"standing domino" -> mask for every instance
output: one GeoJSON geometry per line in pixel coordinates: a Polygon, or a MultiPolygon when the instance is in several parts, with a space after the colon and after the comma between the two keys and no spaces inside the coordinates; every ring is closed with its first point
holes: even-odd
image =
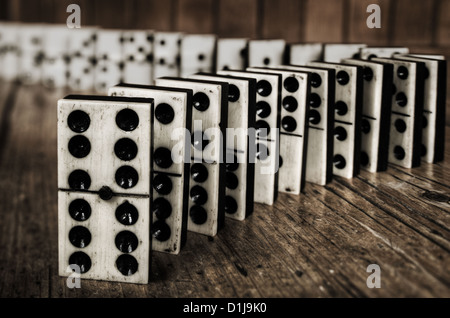
{"type": "Polygon", "coordinates": [[[328,68],[332,69],[336,71],[335,110],[335,122],[334,133],[335,137],[334,144],[334,156],[333,161],[334,163],[333,174],[339,176],[351,179],[360,173],[361,132],[361,123],[363,92],[363,87],[362,68],[357,66],[333,63],[319,62],[311,62],[310,65],[328,68]]]}
{"type": "Polygon", "coordinates": [[[286,43],[285,41],[281,39],[275,40],[251,40],[249,43],[249,67],[277,66],[283,64],[285,55],[286,43]]]}
{"type": "Polygon", "coordinates": [[[336,63],[340,63],[342,59],[353,58],[360,58],[360,50],[368,46],[365,44],[324,44],[324,52],[323,61],[327,62],[336,63]]]}
{"type": "Polygon", "coordinates": [[[309,74],[305,72],[296,72],[287,70],[272,68],[249,68],[248,71],[257,71],[265,73],[281,75],[283,84],[281,92],[282,107],[281,112],[280,149],[280,165],[278,179],[279,191],[288,193],[299,194],[303,190],[305,183],[306,157],[308,134],[306,127],[307,117],[309,110],[310,87],[309,74]]]}
{"type": "Polygon", "coordinates": [[[380,58],[390,58],[397,54],[408,54],[409,52],[409,48],[405,47],[366,47],[360,49],[360,53],[359,58],[363,59],[368,60],[379,57],[380,58]]]}
{"type": "Polygon", "coordinates": [[[155,109],[153,123],[152,167],[152,178],[153,182],[152,199],[152,250],[178,254],[186,241],[189,192],[189,165],[190,161],[189,150],[185,147],[190,145],[189,141],[190,135],[187,131],[191,128],[192,110],[192,91],[190,90],[162,87],[121,84],[109,89],[109,95],[116,96],[141,97],[154,99],[155,109]],[[167,187],[165,183],[172,186],[167,187]]]}
{"type": "Polygon", "coordinates": [[[121,40],[123,47],[123,82],[145,85],[150,85],[153,81],[153,44],[154,40],[153,33],[150,31],[137,30],[139,31],[127,31],[123,32],[121,40]]]}
{"type": "Polygon", "coordinates": [[[256,114],[256,80],[252,79],[222,75],[217,75],[205,73],[198,73],[189,78],[217,81],[222,81],[229,84],[228,97],[228,115],[226,157],[226,189],[225,208],[226,216],[238,220],[243,220],[249,216],[253,211],[254,195],[254,173],[255,169],[254,160],[250,161],[250,153],[255,149],[255,134],[249,135],[253,132],[256,114]]]}
{"type": "Polygon", "coordinates": [[[394,89],[392,103],[391,124],[389,150],[389,162],[407,168],[420,167],[423,124],[422,122],[423,116],[424,89],[425,81],[424,83],[425,64],[420,62],[414,62],[403,60],[384,58],[372,58],[373,61],[393,64],[394,70],[394,89]]]}
{"type": "Polygon", "coordinates": [[[175,77],[180,75],[180,50],[182,35],[181,33],[173,32],[154,32],[154,59],[153,67],[154,79],[166,76],[173,76],[175,77]]]}
{"type": "Polygon", "coordinates": [[[185,77],[198,72],[214,72],[215,51],[217,39],[215,35],[184,35],[182,39],[180,52],[181,64],[180,76],[185,77]]]}
{"type": "Polygon", "coordinates": [[[444,160],[445,138],[446,89],[447,85],[447,62],[439,57],[435,59],[431,56],[418,57],[410,55],[396,55],[395,58],[416,62],[421,62],[425,64],[425,80],[424,103],[423,119],[422,158],[426,163],[436,163],[444,160]]]}
{"type": "Polygon", "coordinates": [[[323,59],[323,44],[319,43],[300,43],[298,44],[289,44],[287,47],[287,52],[288,56],[287,59],[287,63],[291,65],[304,65],[310,62],[315,61],[319,61],[323,59]]]}
{"type": "Polygon", "coordinates": [[[311,92],[309,100],[310,109],[308,113],[308,141],[306,155],[306,181],[324,186],[331,181],[333,173],[332,165],[333,163],[333,154],[334,144],[333,140],[334,116],[335,88],[335,70],[309,66],[280,66],[284,69],[299,72],[310,72],[310,80],[311,92]]]}
{"type": "Polygon", "coordinates": [[[261,72],[239,71],[235,71],[223,70],[218,74],[242,77],[252,78],[257,81],[256,112],[256,119],[255,123],[256,135],[256,153],[254,185],[254,201],[261,204],[273,205],[277,198],[278,192],[279,149],[279,135],[281,104],[281,96],[280,92],[282,83],[280,74],[270,74],[261,72]]]}
{"type": "Polygon", "coordinates": [[[123,57],[124,59],[123,50],[123,45],[124,41],[123,32],[118,30],[110,30],[102,29],[97,32],[95,74],[95,90],[100,93],[106,93],[109,87],[116,85],[121,82],[123,82],[123,72],[124,66],[123,57]]]}
{"type": "Polygon", "coordinates": [[[347,59],[342,62],[344,63],[363,67],[364,91],[362,116],[361,129],[362,127],[361,144],[361,155],[360,160],[362,168],[374,173],[387,170],[388,162],[389,136],[390,128],[391,106],[393,79],[393,65],[365,60],[347,59]]]}
{"type": "Polygon", "coordinates": [[[153,100],[146,99],[72,95],[58,101],[58,177],[59,275],[67,276],[78,269],[82,278],[144,284],[149,281],[150,258],[150,198],[151,188],[150,175],[151,119],[153,100]]]}
{"type": "Polygon", "coordinates": [[[155,80],[158,86],[164,86],[191,89],[193,93],[193,101],[191,139],[191,165],[190,170],[191,174],[189,196],[190,194],[189,207],[188,230],[210,236],[215,236],[219,230],[223,227],[225,218],[225,165],[223,161],[226,143],[226,136],[225,131],[227,123],[228,107],[228,84],[221,82],[166,77],[155,80]]]}
{"type": "Polygon", "coordinates": [[[249,40],[244,38],[240,39],[241,38],[236,39],[218,39],[217,44],[217,50],[216,69],[217,71],[226,70],[243,70],[247,67],[248,63],[248,44],[249,40]]]}

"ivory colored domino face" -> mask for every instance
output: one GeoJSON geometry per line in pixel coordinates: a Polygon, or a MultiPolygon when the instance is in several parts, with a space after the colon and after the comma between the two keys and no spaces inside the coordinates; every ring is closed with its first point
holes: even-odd
{"type": "Polygon", "coordinates": [[[67,70],[68,72],[67,57],[69,56],[68,45],[70,32],[66,25],[52,25],[43,27],[44,32],[43,35],[43,51],[44,53],[42,69],[42,84],[51,88],[56,88],[65,87],[67,84],[67,70]]]}
{"type": "Polygon", "coordinates": [[[373,58],[390,58],[397,54],[408,54],[409,52],[409,48],[403,47],[364,47],[366,48],[361,48],[360,53],[360,58],[362,59],[369,60],[373,58]]]}
{"type": "Polygon", "coordinates": [[[45,29],[43,24],[22,24],[19,29],[19,36],[18,36],[20,55],[19,68],[19,72],[18,76],[22,83],[27,84],[39,84],[42,78],[42,65],[44,54],[44,49],[43,42],[44,38],[43,34],[45,29]]]}
{"type": "Polygon", "coordinates": [[[306,119],[309,109],[309,74],[273,68],[249,68],[250,71],[259,71],[264,73],[279,74],[282,76],[282,82],[281,99],[282,103],[281,114],[280,143],[280,160],[283,164],[279,169],[278,179],[279,191],[296,194],[300,194],[305,184],[305,180],[306,148],[307,135],[306,124],[306,119]],[[292,156],[292,151],[298,155],[292,156]]]}
{"type": "Polygon", "coordinates": [[[181,33],[171,32],[154,32],[154,62],[153,66],[154,78],[155,79],[166,76],[179,76],[180,72],[180,50],[182,35],[181,33]]]}
{"type": "Polygon", "coordinates": [[[15,23],[6,23],[2,22],[0,25],[0,49],[2,52],[0,55],[0,78],[9,81],[15,80],[18,76],[19,72],[19,60],[20,52],[17,40],[19,36],[20,32],[20,25],[15,23]]]}
{"type": "Polygon", "coordinates": [[[254,180],[254,163],[249,163],[249,140],[255,140],[247,134],[250,133],[249,128],[254,128],[256,100],[256,80],[246,78],[204,73],[199,73],[191,76],[189,78],[217,81],[222,81],[229,84],[228,103],[227,146],[226,169],[226,191],[225,206],[226,216],[238,220],[243,220],[253,212],[254,180]]]}
{"type": "Polygon", "coordinates": [[[224,223],[225,213],[224,201],[225,197],[225,166],[223,159],[225,153],[226,137],[225,131],[228,111],[228,84],[203,80],[175,78],[161,78],[156,80],[157,86],[164,86],[189,89],[193,90],[193,102],[191,140],[191,174],[189,194],[189,207],[188,230],[210,236],[215,236],[224,223]]]}
{"type": "Polygon", "coordinates": [[[281,66],[281,68],[297,72],[310,72],[310,77],[311,91],[309,100],[308,125],[308,142],[306,154],[306,181],[320,185],[325,185],[332,180],[333,141],[334,111],[335,89],[335,72],[334,70],[310,66],[293,66],[281,66]]]}
{"type": "Polygon", "coordinates": [[[301,43],[299,44],[290,44],[288,48],[289,52],[289,58],[288,63],[291,65],[304,65],[312,61],[322,60],[323,56],[323,44],[319,43],[301,43]]]}
{"type": "Polygon", "coordinates": [[[192,112],[192,90],[152,86],[143,86],[131,84],[122,84],[109,89],[109,95],[114,96],[143,97],[154,99],[155,108],[155,118],[153,118],[153,142],[152,165],[154,186],[152,192],[153,206],[152,213],[152,250],[174,254],[178,254],[186,241],[189,195],[188,191],[189,183],[189,167],[190,159],[188,145],[185,141],[190,139],[188,132],[191,126],[192,112]],[[172,185],[170,191],[164,191],[166,183],[172,185]]]}
{"type": "Polygon", "coordinates": [[[58,180],[59,267],[59,274],[66,277],[73,272],[67,269],[69,265],[78,266],[73,270],[79,270],[82,278],[135,283],[148,283],[150,264],[150,175],[151,119],[153,99],[146,99],[72,95],[58,101],[58,180]]]}
{"type": "Polygon", "coordinates": [[[339,176],[350,179],[359,174],[360,168],[361,128],[361,121],[363,92],[362,71],[359,66],[320,62],[311,62],[310,65],[329,68],[336,71],[335,122],[334,133],[335,137],[334,141],[333,174],[339,176]]]}
{"type": "Polygon", "coordinates": [[[391,106],[393,79],[393,65],[366,60],[348,59],[342,61],[347,64],[357,65],[363,68],[364,90],[361,129],[362,133],[361,138],[361,168],[374,173],[387,170],[388,156],[391,106]]]}
{"type": "Polygon", "coordinates": [[[397,58],[414,62],[420,62],[425,64],[425,80],[423,122],[423,132],[421,156],[424,161],[428,163],[435,163],[444,160],[445,137],[445,122],[446,100],[446,84],[447,62],[440,56],[428,56],[397,55],[393,58],[397,58]]]}
{"type": "Polygon", "coordinates": [[[123,49],[123,41],[124,43],[123,31],[100,29],[97,34],[96,52],[95,79],[95,90],[100,93],[106,93],[109,87],[116,85],[121,82],[123,82],[124,58],[123,49]]]}
{"type": "Polygon", "coordinates": [[[324,49],[323,47],[324,52],[323,61],[333,63],[340,63],[342,59],[355,58],[359,58],[360,54],[360,50],[368,46],[365,44],[324,44],[324,49]]]}
{"type": "Polygon", "coordinates": [[[129,83],[148,85],[152,84],[153,80],[153,47],[154,37],[152,31],[124,31],[121,40],[123,48],[123,81],[129,83]]]}
{"type": "Polygon", "coordinates": [[[277,66],[283,64],[285,50],[286,48],[286,42],[281,39],[275,40],[251,40],[249,43],[249,67],[264,67],[277,66]]]}
{"type": "Polygon", "coordinates": [[[217,50],[216,69],[217,71],[226,70],[244,70],[248,63],[248,44],[249,40],[244,38],[240,39],[231,38],[229,39],[217,39],[217,50]]]}
{"type": "Polygon", "coordinates": [[[184,35],[182,39],[180,52],[181,60],[181,65],[180,76],[185,77],[198,72],[213,72],[214,70],[215,53],[216,41],[217,39],[215,35],[184,35]]]}
{"type": "Polygon", "coordinates": [[[95,64],[94,66],[97,38],[97,29],[93,28],[86,28],[84,27],[80,29],[69,29],[69,33],[70,41],[68,41],[68,54],[69,60],[67,78],[67,84],[70,89],[74,91],[89,91],[94,89],[95,83],[95,64]]]}
{"type": "Polygon", "coordinates": [[[389,151],[389,162],[407,168],[412,168],[420,165],[423,124],[424,78],[424,64],[419,62],[414,62],[403,60],[380,58],[373,58],[373,61],[393,64],[394,70],[393,81],[395,89],[392,99],[392,108],[389,151]]]}
{"type": "Polygon", "coordinates": [[[249,71],[234,71],[224,70],[217,73],[224,75],[253,78],[257,81],[256,110],[256,120],[255,124],[256,134],[256,158],[249,158],[255,161],[254,191],[254,202],[270,205],[273,205],[276,199],[278,191],[279,140],[279,133],[280,121],[279,117],[281,104],[279,92],[281,88],[281,74],[270,74],[261,72],[249,71]],[[263,155],[259,155],[262,151],[263,155]]]}

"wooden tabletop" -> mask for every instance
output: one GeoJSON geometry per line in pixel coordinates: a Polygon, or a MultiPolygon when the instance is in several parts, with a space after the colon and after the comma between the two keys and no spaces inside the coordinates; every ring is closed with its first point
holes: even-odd
{"type": "Polygon", "coordinates": [[[307,184],[304,194],[299,196],[280,194],[275,206],[255,205],[255,213],[243,223],[227,219],[225,228],[214,238],[189,232],[187,244],[179,256],[153,252],[151,282],[147,285],[138,285],[82,280],[80,289],[69,289],[66,285],[66,278],[58,277],[56,123],[56,101],[67,93],[62,90],[48,90],[39,86],[23,86],[7,83],[0,83],[0,297],[265,297],[450,297],[450,126],[447,130],[446,160],[438,164],[422,164],[421,168],[405,169],[391,165],[387,172],[374,174],[364,171],[356,178],[350,180],[338,178],[325,187],[307,184]],[[381,289],[368,289],[366,282],[369,275],[366,270],[370,264],[379,264],[381,272],[381,289]]]}

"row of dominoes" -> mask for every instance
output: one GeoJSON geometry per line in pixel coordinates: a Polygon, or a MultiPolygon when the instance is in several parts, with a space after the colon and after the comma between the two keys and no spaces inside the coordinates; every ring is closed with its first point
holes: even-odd
{"type": "MultiPolygon", "coordinates": [[[[68,275],[66,266],[77,265],[83,278],[140,283],[149,282],[150,250],[178,254],[185,243],[187,230],[213,236],[224,226],[226,216],[242,221],[252,213],[254,202],[274,204],[278,191],[300,194],[306,181],[324,185],[335,175],[350,178],[358,174],[360,166],[373,172],[386,170],[388,162],[408,167],[418,166],[426,148],[426,161],[435,162],[442,160],[445,101],[446,62],[440,56],[420,56],[409,54],[405,48],[372,48],[350,45],[290,45],[287,51],[284,41],[244,41],[252,67],[236,66],[234,56],[243,62],[234,40],[218,40],[217,45],[217,62],[222,55],[229,58],[218,72],[198,72],[196,67],[182,77],[158,77],[153,87],[136,84],[120,84],[109,88],[108,96],[71,95],[58,102],[59,267],[60,275],[68,275]],[[327,58],[328,62],[316,62],[311,53],[315,50],[327,58]],[[288,66],[282,63],[286,51],[290,52],[288,66]],[[235,128],[230,135],[227,128],[235,128]]],[[[198,43],[195,49],[200,52],[207,48],[198,43]]]]}

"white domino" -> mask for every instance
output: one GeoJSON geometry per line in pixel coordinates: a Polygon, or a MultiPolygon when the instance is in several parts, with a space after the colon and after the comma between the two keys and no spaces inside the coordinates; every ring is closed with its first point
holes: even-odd
{"type": "Polygon", "coordinates": [[[425,63],[385,58],[373,58],[374,61],[388,63],[392,64],[394,68],[394,75],[393,82],[395,87],[392,99],[392,106],[390,136],[389,151],[389,162],[407,168],[411,168],[419,166],[421,162],[421,152],[423,124],[423,108],[425,81],[424,83],[425,63]]]}
{"type": "Polygon", "coordinates": [[[309,74],[287,70],[272,68],[249,68],[248,71],[256,71],[273,74],[281,74],[282,78],[281,102],[282,104],[281,112],[280,141],[280,165],[278,177],[278,186],[279,191],[288,193],[299,194],[303,190],[305,183],[306,157],[306,148],[308,137],[307,135],[308,131],[306,127],[307,117],[309,110],[309,99],[310,89],[309,74]]]}
{"type": "Polygon", "coordinates": [[[373,173],[377,172],[386,171],[388,164],[388,156],[391,108],[392,91],[393,81],[393,67],[389,64],[365,60],[353,59],[345,59],[342,63],[357,65],[363,68],[364,90],[361,129],[362,133],[361,138],[361,155],[360,160],[362,168],[373,173]]]}
{"type": "Polygon", "coordinates": [[[421,153],[423,160],[428,163],[436,163],[444,160],[445,138],[446,87],[447,77],[447,62],[440,56],[436,57],[432,56],[396,55],[395,58],[416,62],[420,62],[425,64],[425,82],[424,101],[423,120],[423,133],[421,153]]]}
{"type": "Polygon", "coordinates": [[[324,44],[323,53],[323,61],[328,62],[335,63],[339,63],[342,59],[353,58],[359,58],[360,50],[368,46],[365,44],[324,44]]]}
{"type": "Polygon", "coordinates": [[[256,153],[254,185],[254,202],[270,205],[274,204],[277,198],[278,190],[279,146],[279,136],[281,104],[281,96],[279,93],[282,83],[280,74],[271,74],[260,72],[223,70],[217,73],[226,75],[251,78],[257,80],[256,113],[256,119],[255,123],[256,135],[256,153]]]}
{"type": "Polygon", "coordinates": [[[283,64],[285,55],[286,45],[285,40],[279,39],[273,40],[251,40],[249,43],[249,61],[248,65],[251,67],[264,67],[277,66],[283,64]]]}
{"type": "Polygon", "coordinates": [[[217,71],[224,70],[243,70],[247,67],[248,61],[248,44],[249,40],[245,38],[230,38],[228,39],[218,39],[217,44],[217,50],[216,69],[217,71]]]}
{"type": "Polygon", "coordinates": [[[68,62],[69,53],[68,49],[70,30],[64,25],[53,25],[51,26],[45,26],[44,30],[43,43],[44,57],[42,67],[42,84],[51,88],[59,88],[67,86],[68,62]]]}
{"type": "Polygon", "coordinates": [[[292,44],[288,45],[288,58],[287,63],[291,65],[304,65],[312,61],[318,61],[323,59],[323,44],[319,43],[300,43],[296,44],[292,44]]]}
{"type": "Polygon", "coordinates": [[[227,122],[228,108],[228,83],[168,77],[156,79],[156,85],[189,89],[193,90],[193,103],[191,137],[192,144],[191,149],[191,172],[189,196],[189,207],[188,230],[194,232],[214,237],[224,225],[225,213],[225,165],[223,161],[225,152],[226,138],[225,130],[227,122]]]}
{"type": "Polygon", "coordinates": [[[166,76],[170,76],[175,77],[180,75],[180,50],[182,38],[182,34],[175,32],[154,32],[154,63],[153,65],[154,79],[166,76]]]}
{"type": "Polygon", "coordinates": [[[109,95],[114,96],[143,97],[154,99],[155,109],[153,124],[153,133],[154,139],[153,143],[152,160],[154,180],[160,182],[169,179],[172,185],[171,191],[164,192],[164,186],[161,191],[158,186],[154,187],[152,195],[152,250],[174,254],[178,254],[186,241],[187,222],[189,193],[188,194],[190,156],[185,156],[190,148],[186,149],[186,141],[190,141],[190,135],[188,131],[191,127],[192,111],[192,90],[163,87],[122,84],[109,89],[109,95]]]}
{"type": "Polygon", "coordinates": [[[20,33],[20,25],[15,23],[4,23],[3,21],[0,25],[0,79],[7,81],[12,81],[17,79],[19,72],[20,51],[18,46],[17,39],[20,33]]]}
{"type": "Polygon", "coordinates": [[[361,48],[359,58],[364,59],[370,59],[379,57],[380,58],[390,58],[397,54],[405,54],[409,53],[409,48],[405,47],[364,47],[366,48],[361,48]]]}
{"type": "Polygon", "coordinates": [[[332,69],[336,71],[335,101],[335,124],[334,131],[335,137],[334,141],[333,174],[339,176],[350,179],[359,174],[360,170],[361,130],[361,120],[363,95],[362,68],[358,66],[323,62],[311,62],[310,65],[328,68],[332,69]]]}
{"type": "Polygon", "coordinates": [[[319,67],[305,66],[297,66],[290,65],[286,66],[279,66],[285,69],[300,72],[310,72],[311,92],[309,102],[310,109],[308,113],[308,142],[306,154],[306,181],[320,185],[325,185],[331,181],[333,174],[332,170],[334,142],[333,143],[335,87],[335,71],[319,67]]]}
{"type": "Polygon", "coordinates": [[[228,113],[226,159],[226,189],[225,208],[226,216],[238,220],[244,220],[253,212],[254,192],[254,172],[255,168],[254,161],[250,162],[250,154],[252,150],[250,144],[254,145],[255,136],[250,128],[254,128],[256,109],[256,80],[246,78],[204,73],[196,73],[189,78],[226,82],[229,86],[228,93],[228,113]]]}
{"type": "Polygon", "coordinates": [[[180,68],[180,76],[185,77],[198,72],[214,72],[215,53],[217,36],[213,35],[198,35],[190,34],[188,35],[184,35],[182,39],[180,51],[181,63],[180,68]]]}
{"type": "Polygon", "coordinates": [[[153,100],[146,99],[72,95],[58,101],[58,193],[59,272],[60,276],[69,276],[73,270],[80,272],[81,278],[145,284],[149,281],[150,258],[150,195],[151,191],[150,172],[150,152],[145,150],[151,148],[151,119],[153,100]],[[70,270],[69,266],[76,266],[70,270]]]}
{"type": "Polygon", "coordinates": [[[143,85],[150,85],[153,81],[153,47],[154,37],[152,31],[137,30],[135,31],[125,31],[122,33],[123,57],[123,61],[124,65],[123,70],[123,82],[132,83],[143,85]]]}
{"type": "Polygon", "coordinates": [[[96,53],[95,78],[95,90],[100,93],[106,93],[109,87],[116,85],[121,82],[123,82],[124,58],[123,45],[124,42],[123,31],[117,30],[110,30],[102,29],[97,32],[96,53]]]}

